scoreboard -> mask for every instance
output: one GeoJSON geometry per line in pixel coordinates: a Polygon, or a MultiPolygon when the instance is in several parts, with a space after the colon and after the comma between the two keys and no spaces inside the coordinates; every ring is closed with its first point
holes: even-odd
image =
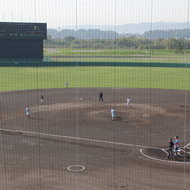
{"type": "Polygon", "coordinates": [[[47,24],[45,23],[31,23],[7,22],[0,22],[0,39],[7,39],[11,40],[12,39],[47,39],[47,24]]]}
{"type": "Polygon", "coordinates": [[[0,22],[0,61],[16,60],[17,61],[24,61],[28,60],[41,61],[43,60],[43,40],[48,38],[47,37],[47,24],[45,23],[38,23],[6,22],[0,22]]]}

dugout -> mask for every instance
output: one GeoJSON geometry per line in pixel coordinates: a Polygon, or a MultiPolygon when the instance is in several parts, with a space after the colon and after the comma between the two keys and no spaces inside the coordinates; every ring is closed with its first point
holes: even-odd
{"type": "Polygon", "coordinates": [[[47,37],[47,24],[45,23],[26,23],[0,22],[0,60],[1,62],[8,61],[43,61],[43,40],[48,38],[47,37]]]}

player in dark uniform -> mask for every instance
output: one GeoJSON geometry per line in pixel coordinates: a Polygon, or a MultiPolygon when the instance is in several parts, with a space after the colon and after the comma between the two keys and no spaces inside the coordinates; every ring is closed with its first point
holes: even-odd
{"type": "Polygon", "coordinates": [[[101,99],[103,103],[104,102],[103,97],[103,93],[101,91],[99,94],[99,103],[101,99]]]}
{"type": "Polygon", "coordinates": [[[169,145],[167,150],[165,150],[169,153],[168,154],[166,158],[167,159],[169,159],[171,154],[174,158],[173,150],[174,144],[172,140],[172,138],[170,138],[169,141],[169,145]]]}

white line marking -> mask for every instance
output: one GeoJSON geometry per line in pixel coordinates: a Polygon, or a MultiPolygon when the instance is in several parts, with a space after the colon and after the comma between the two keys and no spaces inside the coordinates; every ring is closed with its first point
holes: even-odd
{"type": "MultiPolygon", "coordinates": [[[[190,144],[190,143],[185,146],[183,147],[186,148],[190,145],[190,144]]],[[[188,147],[188,149],[189,149],[189,148],[188,147]]]]}
{"type": "Polygon", "coordinates": [[[182,149],[179,150],[185,153],[183,154],[190,154],[190,152],[187,152],[182,149]]]}
{"type": "Polygon", "coordinates": [[[77,137],[65,136],[57,135],[42,133],[33,132],[25,131],[14,130],[4,129],[0,129],[0,131],[20,133],[22,133],[36,135],[46,136],[55,137],[61,138],[74,139],[78,140],[89,141],[103,143],[118,145],[129,146],[135,147],[148,148],[161,150],[163,148],[152,147],[140,145],[130,144],[115,142],[107,141],[99,140],[84,138],[77,137]]]}
{"type": "MultiPolygon", "coordinates": [[[[44,133],[40,133],[25,131],[14,130],[4,129],[0,129],[0,131],[5,131],[9,132],[22,133],[37,135],[46,136],[56,137],[63,138],[74,139],[88,141],[103,143],[112,144],[128,146],[139,147],[144,148],[148,148],[160,150],[165,150],[162,148],[153,147],[138,145],[122,143],[107,141],[98,140],[92,139],[81,138],[77,137],[65,136],[49,134],[44,133]]],[[[186,163],[190,164],[190,162],[184,162],[174,161],[176,162],[172,161],[164,160],[151,157],[143,153],[142,149],[140,149],[141,154],[148,158],[155,160],[164,162],[179,163],[186,163]]]]}
{"type": "Polygon", "coordinates": [[[178,152],[178,155],[184,158],[184,156],[178,152]]]}
{"type": "Polygon", "coordinates": [[[161,150],[167,154],[167,156],[169,156],[169,153],[164,149],[161,150]]]}
{"type": "Polygon", "coordinates": [[[142,149],[140,149],[141,154],[146,157],[150,159],[151,159],[163,162],[168,162],[176,164],[176,163],[181,164],[190,164],[190,162],[183,162],[175,161],[171,161],[159,159],[152,157],[149,156],[143,153],[142,149]]]}
{"type": "Polygon", "coordinates": [[[167,154],[169,153],[164,149],[161,150],[167,154]]]}
{"type": "Polygon", "coordinates": [[[67,169],[70,171],[77,172],[84,171],[85,169],[85,167],[81,165],[71,165],[73,166],[69,166],[67,169]],[[71,168],[77,168],[79,169],[75,169],[75,170],[71,168]]]}

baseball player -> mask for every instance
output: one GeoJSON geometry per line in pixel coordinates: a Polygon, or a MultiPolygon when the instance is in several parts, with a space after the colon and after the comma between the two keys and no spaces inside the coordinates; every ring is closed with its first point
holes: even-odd
{"type": "Polygon", "coordinates": [[[66,81],[65,84],[66,88],[68,88],[68,81],[66,81]]]}
{"type": "Polygon", "coordinates": [[[43,105],[44,98],[42,94],[40,97],[41,106],[42,105],[43,105]]]}
{"type": "Polygon", "coordinates": [[[101,91],[99,94],[99,103],[101,99],[102,102],[104,102],[103,97],[103,93],[101,91]]]}
{"type": "Polygon", "coordinates": [[[112,121],[114,121],[115,114],[115,110],[114,107],[112,107],[111,112],[112,121]]]}
{"type": "Polygon", "coordinates": [[[170,138],[169,141],[169,145],[167,150],[165,150],[169,153],[168,154],[166,158],[167,159],[169,159],[171,154],[174,158],[173,150],[174,144],[172,140],[172,138],[170,138]]]}
{"type": "Polygon", "coordinates": [[[129,96],[127,99],[126,108],[129,108],[127,107],[131,108],[131,102],[130,104],[131,101],[129,96]]]}
{"type": "Polygon", "coordinates": [[[27,117],[30,118],[30,109],[28,105],[27,104],[26,109],[25,107],[27,117]]]}
{"type": "Polygon", "coordinates": [[[175,140],[173,141],[174,145],[174,157],[176,158],[178,154],[179,143],[178,136],[175,136],[175,140]]]}

